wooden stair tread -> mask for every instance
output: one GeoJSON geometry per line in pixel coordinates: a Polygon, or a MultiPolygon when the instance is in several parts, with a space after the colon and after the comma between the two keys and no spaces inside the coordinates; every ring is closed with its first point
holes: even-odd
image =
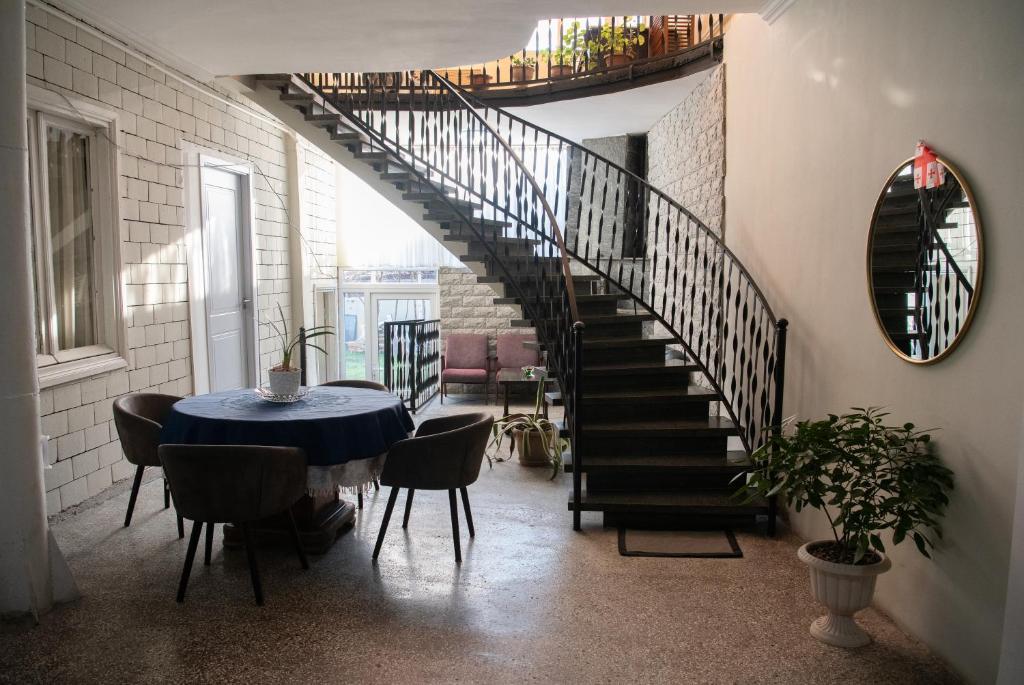
{"type": "Polygon", "coordinates": [[[720,398],[716,391],[697,385],[691,385],[684,388],[651,389],[645,388],[622,390],[608,390],[592,392],[584,391],[583,400],[601,400],[605,401],[612,400],[649,400],[653,399],[670,400],[714,401],[720,398]]]}
{"type": "Polygon", "coordinates": [[[724,417],[710,416],[706,419],[666,419],[607,421],[594,421],[583,427],[587,435],[599,435],[623,434],[680,436],[691,435],[733,435],[737,432],[732,421],[724,417]]]}
{"type": "Polygon", "coordinates": [[[584,470],[610,469],[643,470],[668,470],[726,472],[733,471],[740,472],[750,469],[751,463],[745,451],[740,450],[730,451],[725,455],[719,454],[711,455],[701,454],[649,455],[623,456],[588,456],[584,463],[584,470]]]}
{"type": "Polygon", "coordinates": [[[675,372],[679,373],[699,370],[699,367],[684,360],[676,359],[667,359],[662,363],[621,361],[617,362],[596,364],[585,364],[583,373],[596,372],[611,375],[646,374],[651,373],[675,372]]]}
{"type": "MultiPolygon", "coordinates": [[[[623,512],[653,512],[687,514],[745,514],[767,512],[768,507],[766,499],[759,498],[745,504],[743,499],[733,497],[731,490],[649,492],[590,492],[585,489],[581,494],[581,510],[623,512]]],[[[568,501],[569,510],[573,510],[574,504],[571,492],[568,501]]]]}
{"type": "Polygon", "coordinates": [[[584,333],[584,339],[583,344],[585,349],[592,348],[604,349],[604,348],[627,347],[631,348],[640,347],[662,346],[676,343],[675,338],[649,338],[627,337],[612,337],[592,339],[588,339],[584,333]]]}

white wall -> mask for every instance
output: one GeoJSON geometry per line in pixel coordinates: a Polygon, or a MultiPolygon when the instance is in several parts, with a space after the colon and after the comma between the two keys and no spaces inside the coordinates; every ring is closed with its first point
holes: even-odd
{"type": "MultiPolygon", "coordinates": [[[[1019,47],[1024,24],[1024,4],[1015,1],[979,0],[975,2],[798,0],[772,27],[755,16],[736,17],[726,37],[727,125],[726,221],[729,242],[762,287],[777,313],[791,320],[786,385],[786,412],[810,417],[859,405],[886,405],[897,419],[942,429],[935,433],[942,456],[957,476],[956,490],[945,520],[946,538],[930,562],[908,544],[893,550],[894,569],[879,580],[877,602],[901,624],[928,643],[973,682],[992,682],[997,669],[1003,623],[1020,440],[1024,367],[1018,356],[1024,329],[1020,298],[1024,288],[1021,184],[1024,180],[1024,52],[1019,47]],[[868,224],[880,186],[895,165],[912,154],[916,139],[923,138],[960,167],[976,193],[987,244],[985,284],[974,326],[954,355],[936,366],[917,367],[898,360],[885,346],[872,318],[863,264],[868,224]]],[[[825,520],[811,511],[793,518],[798,531],[809,538],[823,536],[825,520]]]]}

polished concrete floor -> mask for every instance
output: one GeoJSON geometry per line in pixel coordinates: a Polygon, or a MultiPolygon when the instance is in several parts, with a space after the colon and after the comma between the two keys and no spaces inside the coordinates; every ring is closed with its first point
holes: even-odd
{"type": "MultiPolygon", "coordinates": [[[[162,509],[160,480],[151,480],[142,490],[131,528],[121,527],[128,491],[88,504],[55,524],[55,532],[82,590],[82,599],[49,613],[34,629],[0,632],[0,681],[16,683],[187,683],[483,682],[494,683],[955,683],[955,677],[922,646],[873,609],[859,617],[876,642],[855,652],[818,644],[806,631],[820,611],[809,597],[806,571],[794,555],[799,541],[785,536],[771,541],[753,532],[738,534],[743,559],[669,559],[621,557],[617,552],[615,532],[602,530],[598,517],[586,518],[584,532],[572,532],[566,507],[567,477],[550,483],[546,471],[502,462],[484,471],[470,492],[477,535],[471,542],[463,525],[463,564],[454,564],[446,493],[418,493],[408,531],[394,519],[377,565],[369,561],[388,493],[371,494],[353,529],[304,572],[288,549],[261,551],[266,606],[253,604],[244,552],[223,550],[218,540],[210,568],[197,559],[185,604],[175,604],[174,595],[187,543],[176,536],[173,512],[162,509]]],[[[480,407],[472,398],[454,399],[442,408],[435,402],[420,417],[480,407]]]]}

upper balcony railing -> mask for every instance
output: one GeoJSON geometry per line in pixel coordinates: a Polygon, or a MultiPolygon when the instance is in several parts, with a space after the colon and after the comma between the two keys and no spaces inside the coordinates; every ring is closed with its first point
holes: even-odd
{"type": "Polygon", "coordinates": [[[718,14],[698,15],[639,15],[596,17],[575,17],[541,20],[527,45],[518,53],[484,63],[435,70],[453,83],[472,90],[539,84],[557,80],[596,75],[670,57],[706,43],[710,44],[722,36],[724,15],[718,14]]]}
{"type": "MultiPolygon", "coordinates": [[[[681,77],[706,68],[720,57],[726,16],[721,14],[698,15],[587,17],[541,20],[528,45],[518,53],[486,63],[434,70],[447,81],[496,106],[514,106],[595,95],[681,77]]],[[[415,109],[422,105],[412,96],[420,87],[415,72],[310,74],[311,83],[333,94],[358,97],[381,87],[405,106],[415,109]]]]}

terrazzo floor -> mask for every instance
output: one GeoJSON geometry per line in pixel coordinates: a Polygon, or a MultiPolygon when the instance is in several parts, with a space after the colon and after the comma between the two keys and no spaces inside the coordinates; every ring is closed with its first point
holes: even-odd
{"type": "MultiPolygon", "coordinates": [[[[53,528],[80,587],[82,599],[48,613],[35,628],[0,631],[0,683],[329,683],[352,682],[411,683],[942,683],[958,681],[942,663],[875,609],[864,611],[859,620],[876,642],[855,652],[822,645],[808,634],[808,624],[821,612],[809,597],[807,572],[794,554],[799,541],[789,534],[768,540],[754,531],[737,533],[743,559],[672,559],[620,557],[614,531],[602,529],[598,515],[585,515],[583,532],[573,532],[566,507],[567,475],[551,483],[545,470],[499,462],[469,489],[477,534],[471,541],[463,524],[463,564],[454,563],[446,492],[418,492],[408,531],[400,529],[401,497],[377,566],[369,561],[388,490],[369,495],[354,527],[304,572],[289,549],[266,549],[259,552],[266,606],[254,606],[244,552],[223,550],[218,530],[211,567],[197,559],[184,605],[173,601],[187,542],[177,538],[172,510],[163,510],[159,478],[143,486],[131,528],[121,527],[128,496],[126,484],[62,517],[53,528]]],[[[417,418],[477,409],[484,405],[472,397],[451,397],[443,407],[435,400],[417,418]]]]}

